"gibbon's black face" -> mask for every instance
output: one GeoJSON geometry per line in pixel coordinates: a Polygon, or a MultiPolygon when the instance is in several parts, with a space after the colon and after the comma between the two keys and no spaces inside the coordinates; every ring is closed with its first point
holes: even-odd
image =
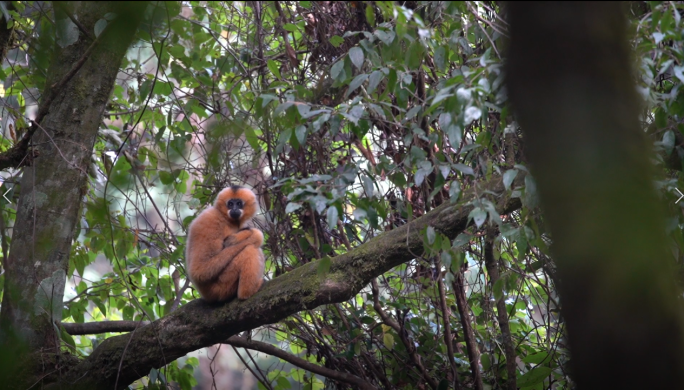
{"type": "Polygon", "coordinates": [[[228,214],[230,218],[234,220],[239,221],[243,213],[244,203],[242,199],[229,199],[226,204],[228,210],[228,214]]]}
{"type": "Polygon", "coordinates": [[[221,190],[214,205],[221,214],[226,216],[230,222],[240,225],[250,220],[258,210],[255,194],[250,190],[246,188],[236,186],[232,186],[221,190]]]}

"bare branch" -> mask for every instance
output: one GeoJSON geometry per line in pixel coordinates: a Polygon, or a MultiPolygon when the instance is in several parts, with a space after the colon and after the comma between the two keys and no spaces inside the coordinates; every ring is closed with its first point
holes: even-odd
{"type": "Polygon", "coordinates": [[[270,344],[253,340],[249,340],[236,336],[232,336],[225,342],[235,347],[240,347],[254,350],[266,353],[284,360],[296,366],[317,374],[321,375],[334,380],[346,383],[360,389],[366,389],[371,390],[376,388],[358,377],[342,372],[329,369],[309,362],[303,359],[288,353],[270,344]]]}
{"type": "Polygon", "coordinates": [[[147,325],[151,322],[148,321],[103,321],[99,322],[77,323],[61,323],[61,325],[69,335],[78,335],[99,334],[113,332],[130,332],[142,326],[147,325]]]}

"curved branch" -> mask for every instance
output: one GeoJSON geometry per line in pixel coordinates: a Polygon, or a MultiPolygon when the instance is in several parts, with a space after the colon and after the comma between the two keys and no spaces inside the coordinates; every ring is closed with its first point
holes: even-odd
{"type": "Polygon", "coordinates": [[[252,340],[248,340],[234,335],[224,342],[235,347],[239,347],[259,351],[282,359],[296,366],[331,379],[351,385],[355,388],[371,390],[375,389],[375,387],[358,377],[350,374],[329,369],[307,361],[294,355],[287,353],[280,349],[270,344],[252,340]]]}
{"type": "Polygon", "coordinates": [[[172,313],[129,334],[108,338],[87,358],[68,373],[56,387],[66,382],[73,389],[112,388],[119,374],[118,387],[122,389],[154,368],[159,368],[192,351],[224,341],[240,332],[280,321],[297,312],[327,304],[346,301],[354,296],[375,277],[415,257],[410,253],[421,252],[424,247],[420,232],[429,225],[452,239],[470,225],[468,216],[473,208],[469,201],[477,194],[486,194],[497,206],[497,212],[505,215],[522,207],[519,198],[512,199],[507,195],[501,178],[497,178],[464,195],[465,201],[455,204],[446,203],[410,223],[376,237],[345,254],[334,257],[327,275],[318,275],[318,262],[308,263],[265,284],[257,294],[245,301],[234,300],[224,304],[211,304],[199,299],[188,303],[172,313]]]}

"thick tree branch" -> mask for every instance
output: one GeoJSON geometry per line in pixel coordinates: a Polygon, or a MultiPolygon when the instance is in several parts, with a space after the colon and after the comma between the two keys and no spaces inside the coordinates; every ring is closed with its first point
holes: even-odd
{"type": "Polygon", "coordinates": [[[61,323],[61,325],[69,335],[78,335],[99,334],[113,332],[130,332],[142,326],[148,325],[150,321],[103,321],[99,322],[75,323],[61,323]]]}
{"type": "Polygon", "coordinates": [[[452,239],[469,225],[468,215],[473,208],[469,201],[477,194],[498,194],[488,196],[495,203],[499,214],[506,214],[521,208],[519,198],[511,199],[506,193],[501,178],[497,178],[464,195],[465,201],[455,204],[446,203],[408,224],[379,236],[347,253],[333,259],[329,272],[325,276],[318,275],[318,262],[306,264],[265,284],[256,295],[245,301],[236,300],[223,304],[209,304],[201,300],[192,301],[174,312],[129,334],[106,339],[93,353],[80,364],[72,369],[56,387],[68,384],[70,388],[113,388],[118,374],[118,387],[123,388],[149,372],[151,368],[159,368],[192,351],[221,342],[240,332],[280,321],[297,312],[326,304],[346,301],[354,296],[375,277],[415,257],[410,253],[422,252],[421,231],[429,225],[452,239]]]}
{"type": "Polygon", "coordinates": [[[266,353],[284,360],[296,366],[317,374],[327,377],[331,379],[351,385],[355,388],[371,390],[375,389],[375,387],[356,376],[346,373],[329,369],[307,361],[306,360],[285,352],[282,350],[270,344],[253,340],[249,340],[236,336],[232,336],[225,342],[235,347],[250,349],[266,353]]]}

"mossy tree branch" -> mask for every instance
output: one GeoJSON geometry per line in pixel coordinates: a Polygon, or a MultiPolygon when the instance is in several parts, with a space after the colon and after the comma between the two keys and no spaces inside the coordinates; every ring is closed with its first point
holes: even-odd
{"type": "Polygon", "coordinates": [[[318,275],[318,262],[308,263],[267,283],[256,295],[245,301],[233,301],[223,304],[209,304],[201,300],[195,300],[162,318],[127,334],[106,339],[90,356],[68,373],[56,387],[67,384],[72,388],[123,388],[146,374],[153,368],[159,368],[192,351],[221,342],[243,331],[278,322],[297,312],[327,304],[346,301],[354,296],[374,278],[396,266],[414,259],[413,253],[422,253],[423,246],[421,231],[429,225],[452,239],[469,226],[468,216],[473,208],[469,201],[477,194],[498,194],[486,196],[492,200],[500,214],[507,214],[520,208],[521,204],[518,198],[511,199],[506,193],[501,178],[497,178],[464,195],[464,201],[454,204],[446,203],[423,216],[397,229],[387,232],[348,252],[333,259],[328,274],[318,275]]]}

